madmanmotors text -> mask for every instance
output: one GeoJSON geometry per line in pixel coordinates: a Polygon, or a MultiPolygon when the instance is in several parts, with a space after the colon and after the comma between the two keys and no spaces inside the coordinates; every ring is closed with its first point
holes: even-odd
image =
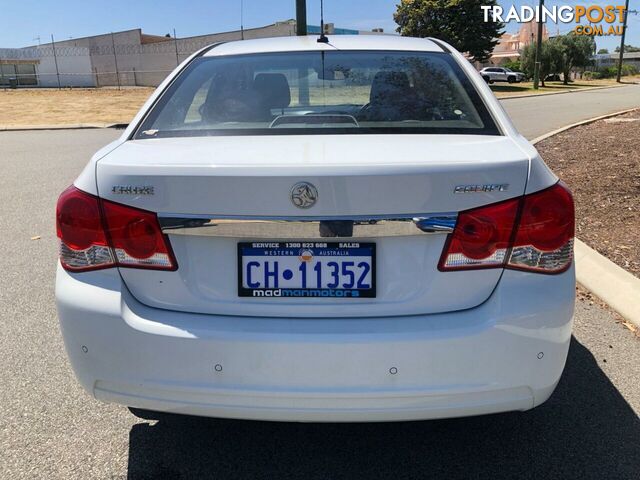
{"type": "Polygon", "coordinates": [[[257,297],[360,297],[360,292],[357,290],[342,290],[320,289],[267,289],[263,290],[252,290],[252,296],[257,297]]]}

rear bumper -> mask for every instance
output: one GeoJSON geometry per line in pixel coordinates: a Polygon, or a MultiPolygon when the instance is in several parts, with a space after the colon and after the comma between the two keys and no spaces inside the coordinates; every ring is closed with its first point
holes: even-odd
{"type": "Polygon", "coordinates": [[[98,399],[146,409],[216,417],[292,421],[383,421],[429,419],[531,409],[550,397],[564,367],[571,334],[575,284],[573,268],[555,277],[507,270],[492,296],[479,307],[459,312],[418,316],[363,318],[264,318],[223,316],[181,313],[147,307],[135,300],[121,282],[116,269],[71,275],[58,267],[56,297],[62,331],[72,367],[83,387],[98,399]]]}

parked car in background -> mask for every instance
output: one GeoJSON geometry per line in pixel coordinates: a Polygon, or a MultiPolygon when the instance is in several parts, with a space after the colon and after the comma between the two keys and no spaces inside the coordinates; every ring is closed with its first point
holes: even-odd
{"type": "Polygon", "coordinates": [[[337,35],[321,43],[313,36],[224,42],[196,52],[161,84],[119,139],[97,152],[77,179],[59,198],[56,214],[60,251],[56,283],[56,300],[63,337],[73,370],[83,387],[98,399],[147,410],[217,417],[290,421],[381,421],[425,419],[528,410],[548,400],[564,369],[571,337],[575,289],[573,260],[574,210],[571,193],[545,165],[534,147],[518,132],[484,81],[464,56],[442,41],[404,37],[337,35]]]}
{"type": "Polygon", "coordinates": [[[525,74],[521,72],[515,72],[508,68],[502,67],[486,67],[479,71],[480,73],[487,83],[499,82],[518,83],[522,82],[525,78],[525,74]]]}

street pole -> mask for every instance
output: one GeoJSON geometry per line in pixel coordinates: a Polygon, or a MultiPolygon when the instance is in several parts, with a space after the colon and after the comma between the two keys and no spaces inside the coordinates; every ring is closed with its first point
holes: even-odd
{"type": "Polygon", "coordinates": [[[4,90],[6,91],[7,84],[6,86],[4,78],[4,73],[1,58],[0,61],[0,85],[2,85],[4,90]]]}
{"type": "Polygon", "coordinates": [[[621,79],[622,66],[624,54],[624,47],[625,37],[627,26],[628,13],[629,5],[629,0],[625,0],[625,6],[623,22],[623,29],[621,37],[621,42],[619,55],[619,59],[617,71],[617,82],[620,83],[621,79]]]}
{"type": "Polygon", "coordinates": [[[8,84],[8,81],[6,86],[5,84],[4,75],[4,73],[2,60],[0,57],[0,85],[4,86],[3,87],[3,89],[5,92],[8,84]]]}
{"type": "MultiPolygon", "coordinates": [[[[298,101],[300,105],[309,105],[310,101],[310,97],[308,75],[308,68],[298,68],[298,101]]],[[[306,4],[306,0],[296,0],[296,35],[301,36],[307,36],[307,23],[306,4]]]]}
{"type": "Polygon", "coordinates": [[[179,61],[178,46],[175,28],[173,30],[174,42],[175,48],[176,62],[177,66],[178,66],[180,62],[179,61]]]}
{"type": "Polygon", "coordinates": [[[243,22],[243,10],[244,2],[245,1],[241,0],[240,5],[240,26],[241,36],[241,40],[244,40],[244,29],[243,22]]]}
{"type": "Polygon", "coordinates": [[[2,59],[0,56],[0,85],[3,86],[3,90],[6,91],[6,87],[4,84],[4,73],[2,63],[2,59]]]}
{"type": "Polygon", "coordinates": [[[57,58],[55,43],[53,34],[51,34],[52,47],[53,49],[54,62],[56,70],[57,82],[59,91],[61,88],[60,77],[58,65],[57,58]]]}
{"type": "Polygon", "coordinates": [[[115,46],[114,34],[111,32],[112,47],[113,51],[114,60],[116,76],[117,83],[118,89],[119,91],[121,88],[119,74],[118,68],[117,57],[115,46]]]}
{"type": "Polygon", "coordinates": [[[533,87],[535,90],[539,90],[540,74],[540,57],[542,45],[542,34],[543,30],[542,15],[542,11],[544,4],[544,0],[540,0],[539,4],[537,32],[537,38],[535,55],[534,76],[534,82],[533,87]]]}
{"type": "Polygon", "coordinates": [[[307,36],[307,21],[306,4],[306,0],[296,0],[296,35],[301,36],[307,36]]]}

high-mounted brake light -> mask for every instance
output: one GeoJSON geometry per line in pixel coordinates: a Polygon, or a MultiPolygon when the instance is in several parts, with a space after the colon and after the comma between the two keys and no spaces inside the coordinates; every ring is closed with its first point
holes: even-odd
{"type": "Polygon", "coordinates": [[[57,234],[60,241],[60,262],[65,269],[73,271],[82,271],[113,267],[113,266],[167,270],[175,270],[177,265],[168,240],[162,233],[156,215],[151,212],[103,200],[71,186],[62,193],[58,201],[56,214],[57,234]]]}
{"type": "Polygon", "coordinates": [[[461,212],[453,232],[447,239],[439,265],[440,271],[465,270],[487,268],[508,268],[549,273],[559,273],[569,268],[573,257],[573,244],[575,224],[573,198],[564,183],[560,182],[555,185],[539,192],[522,197],[461,212]]]}

